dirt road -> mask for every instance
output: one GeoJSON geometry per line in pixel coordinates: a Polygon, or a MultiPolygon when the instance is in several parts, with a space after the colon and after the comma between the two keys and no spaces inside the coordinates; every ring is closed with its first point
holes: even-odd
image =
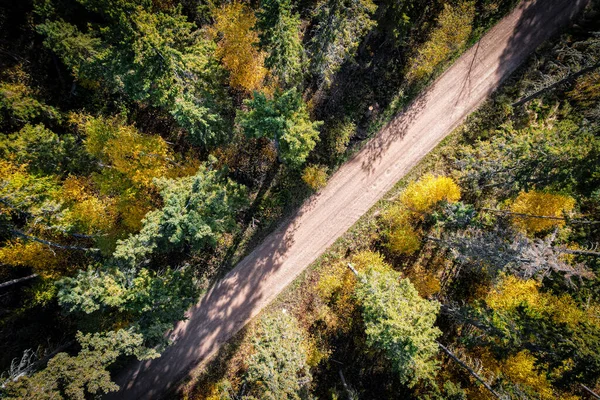
{"type": "Polygon", "coordinates": [[[340,168],[321,192],[309,199],[291,220],[270,236],[221,281],[214,286],[189,313],[189,321],[179,324],[176,330],[177,342],[158,359],[133,365],[116,379],[122,390],[108,397],[116,399],[155,399],[174,387],[191,369],[206,359],[256,315],[387,192],[403,176],[457,126],[511,73],[518,67],[535,48],[558,31],[582,8],[586,0],[529,0],[522,3],[461,58],[403,113],[399,115],[353,158],[340,168]]]}

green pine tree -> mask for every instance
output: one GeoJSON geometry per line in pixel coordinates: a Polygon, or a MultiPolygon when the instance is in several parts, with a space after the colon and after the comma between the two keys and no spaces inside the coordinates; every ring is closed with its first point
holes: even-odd
{"type": "Polygon", "coordinates": [[[323,122],[311,122],[306,105],[299,92],[294,88],[284,92],[277,92],[273,99],[269,99],[262,93],[255,93],[253,99],[247,100],[248,111],[241,111],[238,115],[238,121],[246,135],[253,138],[268,137],[274,141],[277,148],[280,160],[294,167],[299,167],[304,163],[309,153],[315,147],[319,133],[318,129],[323,122]]]}
{"type": "Polygon", "coordinates": [[[300,328],[295,318],[284,312],[278,312],[263,318],[260,322],[258,335],[253,339],[253,348],[254,352],[249,359],[249,365],[246,375],[246,381],[250,384],[251,394],[257,398],[268,400],[300,399],[302,390],[311,379],[307,364],[307,348],[300,328]]]}
{"type": "Polygon", "coordinates": [[[286,88],[299,85],[302,79],[302,70],[304,66],[302,43],[300,33],[301,20],[297,13],[292,13],[292,5],[291,0],[266,0],[261,3],[261,8],[257,14],[258,19],[256,25],[260,32],[259,34],[260,44],[269,54],[264,63],[278,79],[279,83],[286,88]]]}
{"type": "Polygon", "coordinates": [[[166,109],[181,126],[188,130],[192,140],[198,143],[204,143],[217,139],[223,132],[223,121],[218,112],[228,107],[219,80],[222,71],[213,55],[215,48],[214,43],[199,36],[194,32],[194,24],[188,22],[178,9],[171,13],[154,9],[152,2],[127,0],[116,2],[105,0],[77,0],[87,11],[98,15],[105,24],[91,24],[82,32],[74,23],[70,23],[56,16],[56,10],[41,12],[46,21],[37,26],[37,31],[45,37],[44,44],[59,56],[66,66],[70,68],[76,80],[89,87],[104,87],[112,92],[124,93],[133,100],[145,102],[166,109]]]}
{"type": "Polygon", "coordinates": [[[428,380],[434,377],[438,365],[433,358],[439,349],[436,340],[442,332],[434,325],[440,306],[438,302],[422,299],[409,279],[400,279],[400,274],[385,265],[368,267],[364,275],[360,275],[355,290],[355,295],[362,306],[362,310],[367,338],[367,344],[371,347],[382,352],[399,374],[401,381],[412,385],[422,379],[428,380]]]}

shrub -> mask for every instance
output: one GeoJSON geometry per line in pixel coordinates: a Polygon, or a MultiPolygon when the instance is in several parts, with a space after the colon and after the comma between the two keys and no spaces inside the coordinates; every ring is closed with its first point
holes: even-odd
{"type": "Polygon", "coordinates": [[[450,178],[443,176],[435,176],[431,174],[427,174],[417,181],[409,184],[402,194],[400,202],[411,211],[422,213],[431,211],[438,203],[445,201],[450,203],[458,201],[461,195],[459,186],[450,178]]]}
{"type": "Polygon", "coordinates": [[[316,165],[310,165],[304,169],[302,176],[303,181],[312,189],[316,191],[326,186],[327,180],[327,168],[322,166],[316,165]]]}

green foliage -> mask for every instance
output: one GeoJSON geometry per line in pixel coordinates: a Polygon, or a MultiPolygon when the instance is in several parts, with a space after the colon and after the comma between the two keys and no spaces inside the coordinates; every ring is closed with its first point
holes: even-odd
{"type": "Polygon", "coordinates": [[[590,193],[590,189],[598,186],[600,174],[599,166],[595,161],[600,153],[600,139],[586,127],[578,127],[573,121],[563,120],[550,126],[533,126],[520,129],[516,129],[509,124],[501,127],[490,141],[481,141],[475,146],[462,146],[456,157],[456,168],[460,172],[461,182],[470,192],[478,195],[485,194],[499,197],[514,196],[521,191],[550,186],[557,191],[577,189],[585,194],[590,193]]]}
{"type": "Polygon", "coordinates": [[[32,399],[41,400],[60,399],[85,400],[90,395],[99,395],[118,390],[118,386],[110,380],[110,372],[106,370],[121,355],[135,355],[140,359],[148,358],[140,350],[143,340],[141,335],[131,331],[121,329],[121,330],[98,334],[88,334],[78,333],[77,338],[82,350],[75,356],[71,356],[66,353],[59,353],[51,359],[45,369],[30,376],[21,377],[15,382],[8,383],[4,389],[5,399],[32,399]]]}
{"type": "Polygon", "coordinates": [[[302,398],[301,394],[311,379],[307,364],[308,355],[304,338],[295,318],[284,312],[276,312],[264,318],[260,321],[258,333],[253,340],[253,353],[249,359],[245,380],[251,385],[250,393],[257,398],[274,400],[285,399],[298,399],[302,398]]]}
{"type": "Polygon", "coordinates": [[[326,86],[330,84],[334,74],[338,71],[342,64],[354,56],[363,37],[369,30],[375,26],[375,22],[371,18],[377,7],[371,0],[321,0],[314,12],[314,22],[313,35],[310,42],[311,70],[318,80],[326,86]]]}
{"type": "Polygon", "coordinates": [[[401,279],[399,274],[385,266],[368,267],[364,275],[360,274],[355,290],[355,295],[361,305],[368,345],[384,354],[399,375],[401,381],[413,385],[420,380],[430,380],[434,378],[438,363],[433,359],[437,353],[438,347],[436,340],[442,333],[434,324],[440,308],[439,303],[422,299],[413,285],[408,279],[401,279]]]}
{"type": "Polygon", "coordinates": [[[356,124],[350,121],[341,121],[339,122],[335,122],[333,126],[325,131],[325,136],[323,140],[326,147],[327,155],[337,162],[346,151],[348,145],[351,137],[356,133],[356,124]]]}
{"type": "Polygon", "coordinates": [[[594,106],[600,98],[600,72],[594,72],[585,75],[579,78],[574,89],[567,94],[572,99],[582,106],[594,106]]]}
{"type": "Polygon", "coordinates": [[[318,129],[322,123],[318,121],[314,122],[311,121],[305,104],[302,99],[301,94],[293,88],[287,91],[275,93],[274,99],[268,99],[264,93],[255,92],[254,98],[245,102],[248,107],[248,111],[243,111],[238,114],[239,123],[246,135],[253,138],[268,137],[275,142],[281,160],[293,167],[298,167],[304,163],[309,153],[314,147],[318,138],[318,129]]]}
{"type": "MultiPolygon", "coordinates": [[[[156,346],[159,352],[168,343],[163,334],[172,327],[174,322],[184,319],[184,312],[198,299],[199,291],[190,271],[167,269],[159,274],[142,268],[137,274],[131,271],[123,272],[114,268],[89,268],[80,272],[74,277],[66,277],[58,282],[58,303],[68,311],[89,314],[98,311],[105,313],[117,311],[131,321],[134,330],[142,335],[146,346],[156,346]]],[[[147,355],[158,355],[154,349],[147,349],[147,355]]]]}
{"type": "Polygon", "coordinates": [[[164,206],[147,214],[143,221],[143,226],[140,232],[124,240],[119,241],[114,256],[118,263],[130,266],[136,266],[156,251],[163,253],[188,249],[198,250],[214,246],[222,233],[232,230],[235,226],[235,212],[248,203],[244,187],[224,177],[224,173],[203,165],[194,176],[185,177],[177,179],[159,179],[155,181],[160,190],[164,206]]]}
{"type": "Polygon", "coordinates": [[[46,213],[52,208],[59,207],[54,200],[57,196],[59,187],[55,178],[38,176],[28,172],[24,166],[17,166],[10,162],[0,160],[0,196],[2,207],[6,206],[14,212],[23,212],[34,215],[46,213]]]}
{"type": "MultiPolygon", "coordinates": [[[[556,303],[548,311],[548,306],[541,307],[535,303],[536,299],[513,296],[514,307],[492,308],[480,300],[471,306],[460,309],[455,316],[459,321],[477,328],[466,335],[463,339],[470,346],[484,346],[490,348],[499,360],[510,354],[516,354],[521,351],[528,350],[535,356],[539,364],[543,364],[558,386],[567,387],[575,382],[595,382],[600,372],[600,358],[595,350],[600,343],[600,330],[596,318],[577,316],[573,323],[568,320],[572,315],[565,306],[564,297],[551,299],[556,303]]],[[[536,292],[532,293],[526,297],[536,296],[536,292]]]]}
{"type": "Polygon", "coordinates": [[[422,6],[418,2],[411,0],[403,0],[399,1],[388,1],[387,7],[383,16],[381,24],[377,28],[386,30],[386,37],[390,38],[398,45],[403,45],[410,27],[411,27],[411,14],[414,14],[414,9],[422,6]]]}
{"type": "Polygon", "coordinates": [[[52,15],[42,15],[46,20],[37,26],[37,31],[45,37],[44,44],[59,56],[75,77],[83,85],[94,88],[101,86],[112,92],[124,93],[133,100],[145,102],[166,109],[181,126],[186,129],[195,143],[204,143],[217,139],[222,135],[223,122],[218,113],[229,107],[218,82],[222,73],[213,55],[215,48],[213,43],[193,33],[194,24],[188,22],[177,8],[171,13],[153,9],[151,2],[127,0],[116,3],[106,0],[77,0],[85,9],[101,18],[104,24],[90,24],[84,33],[75,25],[52,15]]]}
{"type": "MultiPolygon", "coordinates": [[[[47,105],[42,101],[36,99],[34,91],[23,83],[12,83],[4,82],[0,84],[0,112],[2,111],[8,115],[8,119],[16,122],[23,123],[33,121],[42,117],[49,119],[58,119],[60,116],[59,112],[53,107],[47,105]]],[[[4,118],[0,113],[0,122],[2,122],[4,118]]]]}
{"type": "Polygon", "coordinates": [[[59,174],[71,172],[87,172],[90,168],[91,161],[74,136],[70,135],[59,136],[41,124],[35,125],[26,124],[19,132],[7,136],[5,140],[0,140],[0,152],[4,159],[9,159],[19,165],[26,164],[29,172],[45,174],[59,174]]]}
{"type": "Polygon", "coordinates": [[[292,0],[266,0],[261,2],[261,8],[257,14],[257,27],[259,31],[260,46],[269,53],[265,60],[265,64],[277,78],[282,87],[286,88],[299,85],[302,79],[302,70],[304,66],[302,41],[300,35],[300,16],[296,13],[292,13],[292,0]]]}

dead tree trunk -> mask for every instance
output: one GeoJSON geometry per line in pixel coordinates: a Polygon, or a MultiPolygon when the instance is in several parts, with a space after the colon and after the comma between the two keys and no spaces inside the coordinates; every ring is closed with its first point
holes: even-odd
{"type": "Polygon", "coordinates": [[[568,76],[538,91],[523,98],[512,104],[513,108],[522,105],[547,92],[554,89],[560,85],[576,79],[581,76],[599,67],[600,67],[600,62],[588,67],[584,68],[579,71],[568,76]]]}
{"type": "Polygon", "coordinates": [[[22,282],[38,277],[38,274],[31,274],[31,275],[24,277],[15,279],[2,283],[0,283],[0,289],[3,288],[22,282]]]}
{"type": "Polygon", "coordinates": [[[504,398],[500,394],[493,390],[493,388],[480,376],[471,368],[458,358],[447,348],[438,342],[439,347],[454,361],[469,372],[470,376],[471,375],[477,380],[493,395],[497,398],[502,400],[504,398]]]}
{"type": "Polygon", "coordinates": [[[600,396],[598,395],[585,385],[584,384],[580,384],[585,391],[589,394],[596,399],[600,399],[600,396]]]}
{"type": "Polygon", "coordinates": [[[63,245],[42,239],[29,235],[19,230],[15,229],[9,230],[15,235],[21,237],[26,240],[33,241],[52,247],[65,250],[72,250],[87,251],[98,252],[101,250],[97,248],[93,248],[83,247],[77,246],[63,245]]]}

